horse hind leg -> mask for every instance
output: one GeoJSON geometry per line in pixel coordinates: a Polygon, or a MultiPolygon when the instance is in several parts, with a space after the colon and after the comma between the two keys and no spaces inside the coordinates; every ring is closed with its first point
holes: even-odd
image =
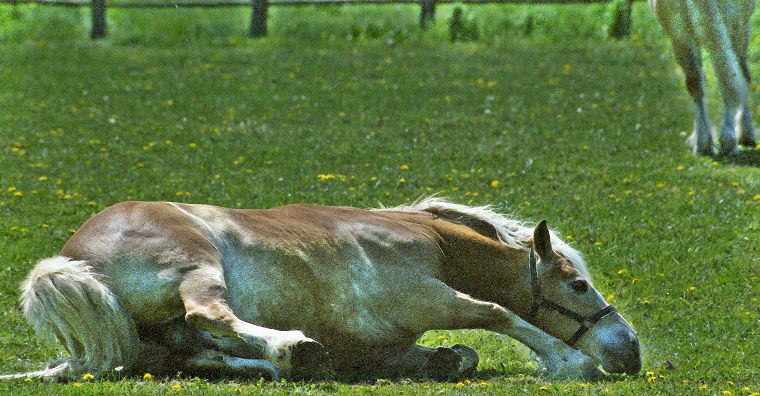
{"type": "MultiPolygon", "coordinates": [[[[180,286],[180,295],[186,311],[185,320],[193,328],[209,333],[219,349],[233,356],[242,357],[261,357],[270,362],[276,370],[268,375],[273,378],[281,375],[292,378],[311,378],[325,375],[329,370],[329,359],[326,349],[318,342],[305,336],[301,331],[282,331],[258,326],[239,319],[230,308],[225,298],[226,288],[221,270],[211,266],[199,268],[185,274],[180,286]]],[[[208,362],[207,357],[202,357],[200,362],[208,362]]],[[[270,366],[262,365],[260,369],[265,370],[270,366]]]]}
{"type": "Polygon", "coordinates": [[[264,359],[257,359],[241,358],[219,351],[211,349],[205,349],[187,358],[183,363],[183,367],[187,372],[207,376],[233,376],[250,378],[253,377],[262,377],[274,381],[278,380],[277,369],[272,363],[264,359]]]}
{"type": "Polygon", "coordinates": [[[476,351],[470,347],[462,344],[457,344],[450,347],[439,347],[435,348],[417,345],[413,345],[402,353],[387,360],[385,373],[394,376],[413,375],[438,381],[451,380],[471,376],[475,373],[479,362],[479,357],[476,351]]]}

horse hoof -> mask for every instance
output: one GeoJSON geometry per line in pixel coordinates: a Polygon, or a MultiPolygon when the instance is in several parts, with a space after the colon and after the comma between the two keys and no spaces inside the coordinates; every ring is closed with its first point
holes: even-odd
{"type": "Polygon", "coordinates": [[[449,380],[458,377],[460,368],[463,359],[462,356],[451,348],[439,347],[429,358],[426,365],[423,370],[425,376],[433,380],[438,381],[449,380]]]}
{"type": "Polygon", "coordinates": [[[715,153],[712,147],[712,146],[708,147],[696,148],[694,150],[694,154],[700,156],[713,156],[715,153]]]}
{"type": "Polygon", "coordinates": [[[730,157],[737,156],[739,155],[739,151],[738,146],[734,145],[730,146],[723,146],[721,147],[719,155],[725,157],[730,157]]]}
{"type": "Polygon", "coordinates": [[[309,379],[322,378],[326,376],[330,373],[330,360],[328,351],[321,343],[309,340],[310,341],[300,341],[292,348],[291,357],[292,375],[293,379],[309,379]]]}
{"type": "Polygon", "coordinates": [[[472,348],[466,345],[462,344],[456,344],[451,347],[462,359],[459,369],[459,376],[472,376],[476,372],[479,361],[479,356],[477,352],[472,348]]]}
{"type": "Polygon", "coordinates": [[[753,148],[757,147],[757,144],[755,139],[751,138],[742,138],[739,143],[742,146],[748,148],[753,148]]]}

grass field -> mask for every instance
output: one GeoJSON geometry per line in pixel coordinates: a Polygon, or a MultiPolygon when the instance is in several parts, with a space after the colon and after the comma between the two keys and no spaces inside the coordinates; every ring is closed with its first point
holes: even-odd
{"type": "MultiPolygon", "coordinates": [[[[265,383],[244,380],[212,381],[180,377],[54,384],[20,381],[0,383],[0,394],[225,393],[427,394],[442,391],[455,393],[682,394],[747,395],[760,390],[760,151],[746,149],[736,160],[693,157],[684,142],[691,124],[688,98],[668,46],[643,4],[636,4],[633,38],[622,42],[604,38],[608,9],[604,6],[470,7],[465,14],[482,29],[479,42],[447,43],[446,22],[452,7],[439,7],[437,24],[426,34],[416,31],[417,6],[273,9],[269,39],[244,40],[248,11],[122,11],[109,13],[109,39],[95,43],[87,39],[87,11],[20,7],[21,19],[13,18],[10,6],[0,8],[0,374],[35,369],[64,353],[60,346],[36,339],[17,306],[19,283],[38,259],[56,254],[71,233],[93,213],[122,200],[165,200],[258,208],[300,202],[367,207],[402,204],[425,194],[439,193],[461,203],[488,204],[532,222],[544,218],[586,256],[597,287],[637,329],[643,346],[644,371],[638,376],[616,376],[599,382],[551,381],[533,375],[535,368],[522,345],[483,331],[430,332],[422,342],[431,345],[472,344],[481,354],[481,367],[476,377],[457,383],[394,380],[375,383],[265,383]]],[[[759,15],[750,56],[753,74],[760,79],[759,15]]],[[[752,109],[760,120],[760,84],[752,84],[752,109]]],[[[711,77],[710,109],[717,111],[719,100],[711,77]]]]}

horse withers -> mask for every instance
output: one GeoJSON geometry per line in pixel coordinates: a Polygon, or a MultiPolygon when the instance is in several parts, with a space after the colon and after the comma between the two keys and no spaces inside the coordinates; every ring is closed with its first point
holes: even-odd
{"type": "Polygon", "coordinates": [[[415,344],[425,331],[436,329],[486,329],[515,338],[538,354],[550,376],[584,378],[599,376],[598,366],[611,373],[637,373],[641,367],[638,339],[633,329],[594,289],[580,254],[555,236],[542,220],[533,230],[486,207],[469,207],[431,198],[408,206],[374,210],[294,204],[267,210],[246,210],[165,202],[125,202],[110,207],[90,218],[66,243],[59,256],[40,261],[21,287],[24,313],[37,330],[51,332],[71,355],[66,361],[48,369],[16,376],[81,376],[85,371],[98,376],[116,369],[124,373],[181,372],[193,374],[312,378],[331,374],[363,377],[414,376],[442,379],[472,374],[477,368],[478,354],[466,345],[432,348],[415,344]]]}
{"type": "Polygon", "coordinates": [[[755,8],[755,0],[649,0],[649,5],[670,38],[676,60],[684,71],[687,89],[693,101],[694,129],[691,139],[695,153],[703,155],[713,155],[713,135],[704,100],[705,79],[702,67],[701,45],[705,46],[710,53],[719,84],[723,102],[722,119],[719,132],[720,151],[721,155],[734,155],[738,153],[737,134],[741,145],[751,147],[756,145],[756,132],[753,126],[748,96],[751,79],[747,61],[751,24],[750,18],[755,8]]]}

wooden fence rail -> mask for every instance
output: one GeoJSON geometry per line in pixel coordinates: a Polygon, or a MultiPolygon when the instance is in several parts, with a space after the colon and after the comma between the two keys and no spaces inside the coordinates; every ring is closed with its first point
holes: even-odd
{"type": "MultiPolygon", "coordinates": [[[[575,4],[610,3],[611,0],[232,0],[210,1],[152,2],[140,2],[112,3],[105,0],[0,0],[0,4],[33,4],[49,6],[72,7],[91,7],[92,26],[91,35],[93,39],[105,37],[106,33],[106,8],[134,9],[139,8],[206,8],[251,7],[252,13],[249,37],[261,37],[267,35],[267,13],[269,5],[284,6],[357,4],[392,4],[419,3],[421,8],[420,17],[420,25],[424,30],[434,18],[436,4],[454,3],[475,4],[575,4]]],[[[632,0],[623,0],[623,6],[619,8],[613,17],[620,25],[617,35],[626,37],[630,34],[632,0]]]]}

